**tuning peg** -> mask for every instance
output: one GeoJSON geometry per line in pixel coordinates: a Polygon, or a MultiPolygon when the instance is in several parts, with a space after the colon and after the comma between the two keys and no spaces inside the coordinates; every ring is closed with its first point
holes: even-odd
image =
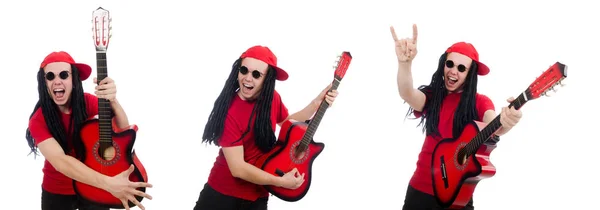
{"type": "Polygon", "coordinates": [[[566,85],[568,84],[564,81],[566,80],[563,80],[558,83],[561,87],[567,86],[566,85]]]}
{"type": "Polygon", "coordinates": [[[546,91],[544,95],[547,97],[552,97],[554,94],[554,92],[548,91],[546,91]]]}

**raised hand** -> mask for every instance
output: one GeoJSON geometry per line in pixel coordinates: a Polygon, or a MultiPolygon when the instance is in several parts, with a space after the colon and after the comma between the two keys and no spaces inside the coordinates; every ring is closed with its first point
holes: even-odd
{"type": "Polygon", "coordinates": [[[392,25],[390,28],[390,30],[395,43],[395,51],[399,62],[408,62],[412,61],[415,57],[417,53],[417,47],[416,49],[417,42],[418,32],[416,24],[413,24],[413,37],[411,38],[398,39],[398,38],[392,25]]]}

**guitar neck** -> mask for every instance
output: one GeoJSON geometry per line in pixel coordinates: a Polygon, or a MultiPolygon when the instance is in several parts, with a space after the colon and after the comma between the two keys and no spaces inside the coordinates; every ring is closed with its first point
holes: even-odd
{"type": "MultiPolygon", "coordinates": [[[[500,115],[498,115],[474,137],[470,143],[466,147],[468,155],[476,154],[475,153],[479,147],[490,139],[491,135],[495,133],[499,129],[503,126],[500,121],[500,115]]],[[[510,103],[508,107],[510,108],[514,107],[517,111],[529,100],[528,93],[530,91],[525,91],[519,95],[515,100],[510,103]]]]}
{"type": "MultiPolygon", "coordinates": [[[[100,137],[99,141],[102,143],[112,143],[112,122],[111,118],[112,114],[112,109],[109,101],[105,99],[99,98],[98,101],[98,107],[99,129],[99,133],[100,137]]],[[[97,70],[97,79],[98,83],[107,77],[107,67],[106,52],[96,52],[97,70]]]]}
{"type": "MultiPolygon", "coordinates": [[[[329,107],[329,105],[327,101],[323,100],[316,112],[314,117],[311,119],[306,132],[304,136],[303,135],[302,143],[308,145],[308,143],[312,140],[315,133],[321,121],[325,114],[325,113],[329,107]]],[[[340,83],[340,79],[336,76],[333,81],[332,84],[331,90],[337,90],[338,87],[340,83]]]]}

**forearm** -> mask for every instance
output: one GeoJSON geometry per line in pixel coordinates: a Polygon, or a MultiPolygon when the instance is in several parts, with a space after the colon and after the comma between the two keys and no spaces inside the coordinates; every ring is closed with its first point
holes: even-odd
{"type": "Polygon", "coordinates": [[[400,95],[403,99],[408,98],[409,98],[413,91],[412,90],[414,89],[413,84],[413,80],[411,70],[412,63],[410,62],[399,62],[398,67],[397,80],[398,90],[400,95]]]}
{"type": "Polygon", "coordinates": [[[120,104],[119,103],[117,99],[115,99],[111,101],[110,102],[114,115],[115,115],[115,122],[118,128],[124,128],[129,126],[128,118],[124,110],[120,104]]]}
{"type": "Polygon", "coordinates": [[[313,114],[314,115],[318,108],[318,105],[315,104],[313,100],[311,103],[301,110],[287,117],[289,118],[286,119],[292,119],[303,122],[312,118],[313,114]]]}
{"type": "Polygon", "coordinates": [[[281,178],[268,173],[248,163],[244,162],[243,164],[240,164],[240,168],[234,171],[237,171],[231,175],[233,176],[247,181],[259,185],[268,185],[281,186],[281,178]]]}
{"type": "Polygon", "coordinates": [[[56,162],[52,164],[57,170],[66,176],[70,178],[78,181],[101,189],[105,189],[106,181],[109,177],[105,175],[99,173],[91,169],[78,160],[71,156],[67,155],[64,155],[58,158],[56,162]]]}

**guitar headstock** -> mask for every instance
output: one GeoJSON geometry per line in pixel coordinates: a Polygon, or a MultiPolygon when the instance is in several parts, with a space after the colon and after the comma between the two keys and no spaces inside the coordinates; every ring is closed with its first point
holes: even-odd
{"type": "Polygon", "coordinates": [[[563,86],[565,85],[563,80],[567,77],[567,71],[568,67],[560,62],[557,62],[551,66],[538,77],[537,77],[535,81],[531,83],[527,90],[527,96],[529,100],[536,99],[542,96],[550,96],[550,91],[556,92],[559,86],[563,86]]]}
{"type": "Polygon", "coordinates": [[[96,51],[100,52],[104,52],[107,50],[110,38],[111,38],[111,32],[112,28],[111,23],[112,19],[111,19],[109,11],[100,7],[92,12],[92,22],[93,26],[92,28],[94,44],[95,44],[96,51]]]}
{"type": "Polygon", "coordinates": [[[351,53],[347,51],[343,51],[341,55],[337,56],[336,65],[333,67],[336,69],[334,75],[334,77],[338,80],[342,80],[349,66],[352,59],[351,53]]]}

